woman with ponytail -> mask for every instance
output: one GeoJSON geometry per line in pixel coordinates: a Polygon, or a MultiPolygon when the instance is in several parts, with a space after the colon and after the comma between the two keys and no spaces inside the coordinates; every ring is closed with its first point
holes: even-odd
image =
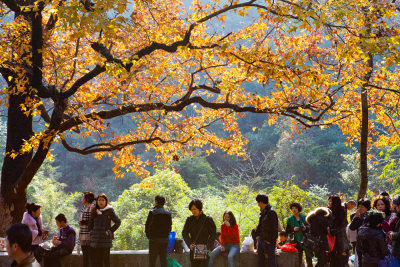
{"type": "Polygon", "coordinates": [[[26,206],[26,211],[23,216],[21,223],[25,224],[28,226],[32,233],[32,250],[37,261],[41,260],[39,245],[42,241],[43,240],[47,239],[47,234],[48,232],[43,229],[42,219],[41,212],[41,205],[39,204],[31,203],[27,203],[26,206]]]}

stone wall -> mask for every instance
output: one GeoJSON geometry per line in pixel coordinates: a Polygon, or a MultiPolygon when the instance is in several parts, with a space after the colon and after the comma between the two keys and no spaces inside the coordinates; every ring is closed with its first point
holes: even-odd
{"type": "MultiPolygon", "coordinates": [[[[111,260],[111,267],[148,267],[148,251],[111,251],[110,262],[111,260]]],[[[250,267],[257,266],[257,254],[250,252],[246,253],[240,253],[235,259],[235,266],[250,267]]],[[[297,253],[278,252],[277,257],[278,267],[296,267],[297,257],[297,253]]],[[[62,266],[65,267],[82,267],[82,255],[77,255],[75,251],[72,255],[65,257],[62,266]]],[[[181,254],[173,253],[169,255],[169,256],[175,259],[184,267],[190,267],[189,253],[185,253],[181,254]]],[[[6,253],[0,253],[0,267],[9,267],[11,263],[11,259],[9,259],[6,253]]],[[[227,259],[221,255],[214,266],[215,267],[227,267],[227,259]]]]}

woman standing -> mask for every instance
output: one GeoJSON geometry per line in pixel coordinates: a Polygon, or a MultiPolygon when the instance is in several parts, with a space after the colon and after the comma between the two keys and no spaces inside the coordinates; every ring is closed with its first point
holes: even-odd
{"type": "Polygon", "coordinates": [[[221,245],[215,248],[211,253],[209,262],[208,267],[213,267],[215,261],[218,255],[222,252],[228,252],[228,267],[235,267],[234,260],[234,256],[240,252],[240,241],[238,225],[237,225],[235,217],[231,211],[225,211],[223,215],[223,222],[221,226],[221,235],[220,237],[221,245]]]}
{"type": "Polygon", "coordinates": [[[303,260],[303,251],[305,251],[306,257],[307,266],[312,267],[312,255],[307,249],[302,246],[303,234],[306,230],[306,225],[308,225],[306,221],[306,215],[301,213],[302,209],[301,204],[297,203],[293,203],[289,206],[293,215],[287,219],[287,223],[286,232],[289,235],[293,233],[294,235],[294,239],[296,243],[296,247],[298,250],[299,262],[301,267],[303,260]]]}
{"type": "Polygon", "coordinates": [[[91,254],[92,254],[91,261],[93,267],[109,267],[110,265],[109,254],[110,256],[110,249],[112,246],[112,241],[114,232],[118,229],[121,223],[120,219],[118,218],[113,209],[109,204],[107,195],[101,192],[96,199],[96,206],[91,213],[89,221],[90,240],[91,254]],[[111,222],[115,223],[111,226],[111,222]]]}
{"type": "Polygon", "coordinates": [[[329,224],[332,218],[331,212],[328,208],[320,207],[309,213],[306,218],[306,222],[310,225],[310,234],[312,239],[316,241],[316,245],[313,250],[315,257],[317,257],[318,261],[315,267],[324,267],[327,262],[328,262],[328,258],[327,253],[329,249],[327,237],[329,224]]]}
{"type": "Polygon", "coordinates": [[[335,237],[335,241],[333,249],[330,255],[330,262],[331,266],[339,267],[343,267],[347,266],[348,258],[348,254],[350,247],[350,245],[346,235],[346,227],[348,223],[347,221],[345,208],[342,205],[340,197],[336,195],[331,195],[328,200],[329,202],[328,207],[332,212],[332,216],[333,218],[332,223],[329,228],[329,234],[335,237]]]}
{"type": "Polygon", "coordinates": [[[47,232],[43,228],[41,212],[41,205],[33,203],[26,203],[26,211],[23,216],[21,223],[28,226],[32,233],[32,246],[31,248],[37,261],[40,262],[42,257],[40,254],[41,250],[38,245],[43,241],[41,240],[47,239],[47,232]]]}
{"type": "Polygon", "coordinates": [[[216,226],[213,220],[210,216],[205,215],[202,211],[203,203],[198,199],[193,199],[189,204],[189,209],[192,213],[192,215],[186,219],[182,233],[183,238],[186,243],[190,249],[190,253],[191,267],[207,267],[209,260],[207,255],[203,258],[201,253],[198,253],[202,247],[207,246],[207,248],[211,248],[213,244],[216,237],[216,226]]]}
{"type": "Polygon", "coordinates": [[[391,204],[388,198],[384,196],[380,195],[373,200],[372,208],[384,214],[384,220],[381,225],[382,229],[386,235],[386,240],[387,244],[390,244],[390,240],[389,233],[391,230],[390,224],[390,220],[392,215],[391,208],[391,204]]]}
{"type": "Polygon", "coordinates": [[[90,266],[89,262],[90,260],[90,238],[89,225],[91,210],[91,209],[95,207],[91,204],[94,200],[94,194],[91,192],[86,192],[88,191],[84,192],[81,200],[83,205],[81,212],[80,218],[78,222],[80,227],[79,234],[79,240],[82,252],[83,260],[83,266],[90,266]]]}

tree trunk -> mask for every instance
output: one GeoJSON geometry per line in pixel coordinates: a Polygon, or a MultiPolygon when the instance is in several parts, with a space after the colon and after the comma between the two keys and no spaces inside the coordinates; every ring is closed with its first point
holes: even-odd
{"type": "Polygon", "coordinates": [[[367,161],[368,153],[368,147],[369,125],[368,96],[368,92],[366,86],[372,75],[373,69],[373,56],[369,53],[368,67],[369,69],[367,73],[364,78],[365,82],[361,92],[361,106],[362,120],[361,129],[360,152],[360,168],[361,178],[359,190],[358,195],[358,199],[365,197],[367,191],[368,183],[368,159],[367,161]]]}
{"type": "Polygon", "coordinates": [[[0,203],[2,204],[0,208],[6,212],[1,216],[0,223],[0,235],[4,235],[4,232],[10,223],[20,222],[25,209],[26,199],[26,188],[22,188],[15,190],[15,184],[20,176],[23,172],[32,157],[32,153],[24,153],[13,158],[10,153],[19,151],[24,140],[28,140],[33,136],[32,123],[32,117],[30,114],[26,115],[21,109],[21,104],[25,103],[25,99],[26,95],[16,94],[10,94],[9,101],[7,130],[6,153],[2,168],[1,178],[0,203]]]}

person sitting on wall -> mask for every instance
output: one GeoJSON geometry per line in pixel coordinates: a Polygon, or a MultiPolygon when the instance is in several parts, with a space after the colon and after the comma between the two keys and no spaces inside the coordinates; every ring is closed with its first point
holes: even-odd
{"type": "Polygon", "coordinates": [[[64,214],[60,214],[55,217],[56,223],[59,229],[59,236],[54,238],[52,242],[54,246],[50,251],[49,254],[44,257],[44,267],[62,267],[60,262],[61,258],[72,253],[75,245],[76,235],[75,230],[71,226],[67,224],[67,220],[64,214]]]}

